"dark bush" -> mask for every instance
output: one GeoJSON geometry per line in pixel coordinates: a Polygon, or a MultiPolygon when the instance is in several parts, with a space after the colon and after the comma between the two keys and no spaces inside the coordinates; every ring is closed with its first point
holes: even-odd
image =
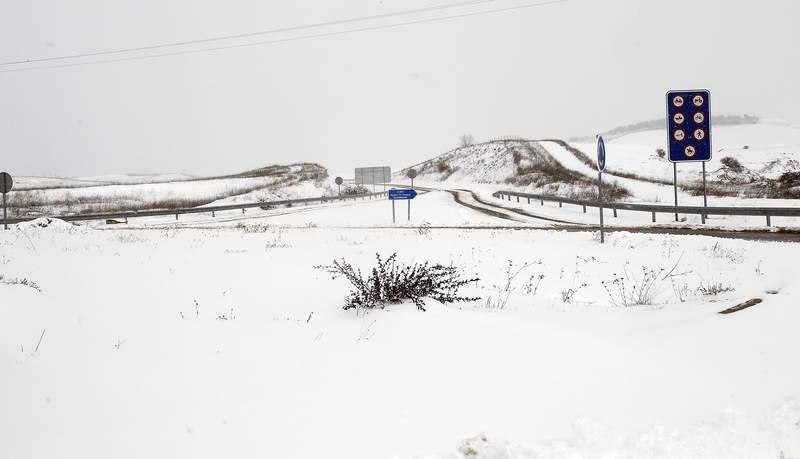
{"type": "Polygon", "coordinates": [[[720,161],[721,164],[729,169],[734,172],[741,172],[745,169],[738,160],[732,157],[723,157],[720,161]]]}
{"type": "Polygon", "coordinates": [[[666,157],[666,152],[664,149],[660,148],[659,147],[656,151],[658,157],[663,159],[664,158],[666,157]]]}
{"type": "Polygon", "coordinates": [[[332,265],[319,266],[315,268],[325,270],[334,278],[345,277],[354,287],[346,298],[343,309],[361,308],[372,309],[381,308],[388,304],[396,304],[406,300],[412,301],[420,310],[425,311],[423,299],[427,297],[445,303],[480,300],[480,298],[458,296],[458,289],[471,282],[477,282],[477,278],[464,279],[456,267],[425,263],[398,266],[396,253],[384,260],[376,253],[377,265],[371,269],[370,277],[364,278],[360,269],[356,269],[344,259],[334,260],[332,265]]]}

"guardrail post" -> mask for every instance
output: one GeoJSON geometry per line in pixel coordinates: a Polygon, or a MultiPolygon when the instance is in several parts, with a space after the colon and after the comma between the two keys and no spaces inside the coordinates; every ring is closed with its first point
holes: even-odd
{"type": "Polygon", "coordinates": [[[562,206],[562,202],[560,201],[558,202],[560,209],[562,206]]]}
{"type": "Polygon", "coordinates": [[[527,200],[527,204],[530,204],[530,199],[528,196],[527,200]]]}
{"type": "Polygon", "coordinates": [[[242,214],[245,214],[245,210],[243,207],[242,212],[242,214]]]}
{"type": "Polygon", "coordinates": [[[180,214],[176,213],[175,215],[175,219],[178,220],[178,215],[180,214]]]}
{"type": "Polygon", "coordinates": [[[771,219],[770,215],[766,215],[766,222],[768,227],[771,226],[771,219]]]}
{"type": "Polygon", "coordinates": [[[656,213],[654,210],[652,213],[652,222],[655,223],[656,221],[656,213]]]}
{"type": "Polygon", "coordinates": [[[517,198],[517,203],[521,202],[520,201],[520,200],[519,196],[515,197],[517,198]]]}
{"type": "Polygon", "coordinates": [[[128,218],[126,215],[125,220],[125,224],[128,224],[128,218]]]}
{"type": "Polygon", "coordinates": [[[215,211],[212,210],[212,218],[215,218],[215,211]]]}
{"type": "Polygon", "coordinates": [[[616,219],[617,215],[617,210],[615,207],[613,210],[613,215],[616,219]]]}
{"type": "Polygon", "coordinates": [[[706,220],[706,216],[705,214],[701,214],[701,224],[705,224],[706,220]]]}
{"type": "Polygon", "coordinates": [[[584,205],[582,207],[583,209],[583,213],[586,213],[586,206],[584,205]]]}

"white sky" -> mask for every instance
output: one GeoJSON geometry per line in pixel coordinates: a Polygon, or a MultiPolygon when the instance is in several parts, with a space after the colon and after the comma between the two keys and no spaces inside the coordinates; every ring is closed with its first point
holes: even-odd
{"type": "MultiPolygon", "coordinates": [[[[795,26],[800,18],[800,2],[789,0],[660,0],[571,0],[561,4],[442,22],[294,42],[164,58],[24,72],[0,73],[0,169],[19,175],[85,175],[118,172],[181,172],[208,174],[231,172],[277,163],[314,161],[341,172],[358,166],[390,164],[394,169],[424,160],[455,146],[461,134],[469,133],[479,140],[500,136],[553,137],[591,134],[620,125],[663,116],[665,90],[707,86],[712,92],[714,114],[749,114],[800,122],[800,38],[795,26]]],[[[137,46],[270,29],[448,3],[454,0],[306,0],[298,2],[177,0],[102,1],[0,0],[0,62],[137,46]]],[[[492,5],[455,10],[461,12],[523,4],[526,0],[498,0],[492,5]]]]}

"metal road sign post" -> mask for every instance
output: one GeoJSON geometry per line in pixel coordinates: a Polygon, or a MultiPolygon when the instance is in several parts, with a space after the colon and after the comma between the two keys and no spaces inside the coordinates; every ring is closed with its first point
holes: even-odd
{"type": "Polygon", "coordinates": [[[597,156],[598,178],[598,202],[600,202],[599,212],[600,220],[600,240],[601,244],[604,243],[604,210],[602,204],[602,175],[606,165],[606,152],[603,137],[599,135],[597,137],[597,156]]]}
{"type": "Polygon", "coordinates": [[[410,222],[410,204],[411,200],[417,196],[417,192],[412,189],[390,189],[388,192],[388,199],[392,201],[392,209],[393,223],[397,222],[396,221],[395,214],[395,200],[406,200],[408,203],[408,219],[410,222]]]}
{"type": "Polygon", "coordinates": [[[416,170],[412,168],[407,171],[406,175],[411,181],[411,187],[413,190],[414,186],[414,180],[417,176],[418,174],[416,170]]]}
{"type": "Polygon", "coordinates": [[[7,209],[6,194],[12,189],[13,185],[13,180],[10,174],[6,172],[0,172],[0,193],[2,193],[3,219],[4,229],[7,230],[8,229],[7,218],[7,209]]]}
{"type": "Polygon", "coordinates": [[[338,195],[341,196],[341,186],[343,182],[343,178],[339,176],[338,175],[335,179],[335,182],[338,187],[338,195]]]}
{"type": "MultiPolygon", "coordinates": [[[[669,159],[673,164],[675,206],[678,207],[677,186],[677,162],[702,162],[704,208],[707,207],[706,178],[705,162],[712,159],[711,134],[710,92],[706,90],[674,90],[667,92],[667,116],[669,159]]],[[[702,214],[700,220],[705,223],[706,215],[702,214]]],[[[678,216],[676,212],[674,220],[678,221],[678,216]]]]}

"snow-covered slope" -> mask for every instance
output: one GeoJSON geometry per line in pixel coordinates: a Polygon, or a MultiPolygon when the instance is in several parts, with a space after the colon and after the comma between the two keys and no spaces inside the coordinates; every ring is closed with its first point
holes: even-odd
{"type": "Polygon", "coordinates": [[[270,199],[319,195],[328,191],[326,187],[327,170],[320,165],[300,163],[286,166],[272,166],[235,175],[207,178],[188,178],[184,176],[159,175],[155,176],[110,176],[75,179],[65,179],[60,182],[56,179],[32,180],[21,179],[23,187],[15,187],[8,196],[11,216],[40,215],[55,215],[67,213],[78,213],[161,208],[189,207],[214,203],[229,203],[244,200],[270,199]],[[152,182],[145,181],[148,177],[153,178],[152,182]],[[36,183],[44,186],[35,187],[36,183]]]}
{"type": "MultiPolygon", "coordinates": [[[[520,140],[493,141],[455,149],[430,160],[412,167],[418,172],[417,183],[447,184],[452,187],[469,187],[482,184],[494,184],[534,192],[554,194],[570,197],[596,197],[596,173],[578,162],[575,157],[565,156],[555,157],[542,141],[520,140]]],[[[608,192],[616,198],[627,196],[628,191],[610,182],[608,192]]],[[[409,168],[396,172],[396,177],[401,180],[406,174],[409,168]]]]}
{"type": "MultiPolygon", "coordinates": [[[[708,172],[712,174],[722,168],[721,159],[727,157],[735,158],[746,168],[760,173],[769,178],[776,178],[783,172],[800,170],[800,126],[774,120],[764,120],[752,124],[712,126],[713,158],[707,165],[708,172]]],[[[661,128],[619,136],[606,140],[607,165],[610,169],[633,173],[638,175],[671,181],[673,177],[672,163],[665,158],[660,158],[657,153],[658,149],[667,150],[667,134],[665,128],[661,128]]],[[[701,168],[699,164],[679,165],[680,180],[693,181],[701,178],[701,168]]],[[[595,143],[583,141],[571,144],[592,157],[595,150],[595,143]]]]}

